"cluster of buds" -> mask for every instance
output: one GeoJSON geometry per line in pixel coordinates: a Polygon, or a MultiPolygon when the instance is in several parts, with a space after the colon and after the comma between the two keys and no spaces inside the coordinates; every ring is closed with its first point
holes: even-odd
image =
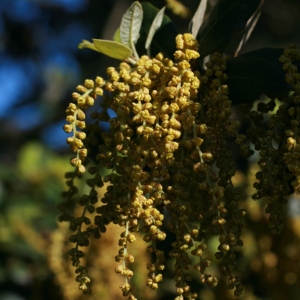
{"type": "Polygon", "coordinates": [[[86,134],[83,130],[85,129],[86,125],[85,120],[86,116],[84,111],[90,106],[94,106],[94,99],[98,96],[96,95],[103,96],[103,89],[101,88],[105,83],[101,77],[97,77],[95,81],[91,80],[85,80],[84,85],[78,85],[76,89],[78,90],[72,94],[72,98],[75,103],[70,103],[66,111],[66,121],[69,123],[64,125],[64,131],[67,133],[72,133],[72,136],[67,138],[67,144],[69,144],[72,151],[76,153],[76,157],[71,158],[71,164],[78,168],[78,172],[82,174],[86,170],[83,164],[83,162],[87,156],[87,149],[85,148],[83,140],[86,138],[86,134]]]}
{"type": "Polygon", "coordinates": [[[298,135],[300,120],[300,112],[299,108],[300,98],[300,75],[294,62],[300,60],[300,52],[294,44],[285,49],[284,53],[280,58],[280,62],[283,63],[283,68],[286,72],[286,81],[290,85],[292,90],[289,94],[282,97],[278,97],[279,103],[277,109],[275,99],[269,99],[264,102],[259,102],[256,109],[243,108],[245,115],[245,119],[248,120],[250,125],[243,137],[243,143],[252,143],[261,156],[258,162],[260,169],[256,174],[256,178],[258,181],[254,183],[254,188],[258,191],[251,197],[255,200],[264,199],[267,204],[265,211],[270,214],[269,223],[269,227],[273,233],[280,233],[284,227],[286,220],[286,211],[285,206],[288,200],[289,195],[293,192],[299,194],[300,188],[300,165],[299,160],[300,154],[299,139],[298,135]]]}
{"type": "MultiPolygon", "coordinates": [[[[85,122],[84,110],[93,103],[97,95],[102,96],[105,91],[101,105],[103,110],[114,110],[115,116],[109,119],[109,131],[100,133],[103,141],[99,146],[96,157],[97,165],[88,169],[93,178],[88,178],[87,183],[91,188],[90,194],[79,198],[78,203],[84,207],[83,216],[77,220],[76,246],[86,246],[88,237],[93,234],[97,239],[110,222],[125,228],[119,239],[119,251],[115,258],[118,265],[114,271],[124,277],[124,284],[120,287],[124,295],[135,300],[131,279],[134,274],[130,266],[136,258],[129,252],[140,232],[144,234],[144,241],[149,244],[146,249],[153,259],[147,265],[148,272],[147,286],[156,290],[163,279],[162,271],[165,267],[165,253],[159,247],[159,242],[166,239],[166,226],[177,236],[171,244],[172,248],[169,254],[175,261],[175,283],[178,296],[176,299],[195,299],[199,296],[191,290],[191,280],[190,267],[198,271],[200,282],[209,286],[216,286],[219,280],[208,271],[212,259],[207,250],[207,241],[213,236],[219,236],[219,246],[215,256],[220,262],[220,271],[231,278],[235,278],[236,260],[234,247],[243,245],[240,237],[244,212],[237,207],[240,195],[231,182],[231,178],[235,173],[234,165],[227,143],[227,137],[231,136],[239,140],[243,139],[237,132],[238,122],[229,118],[232,112],[226,84],[226,61],[219,53],[212,56],[204,75],[193,69],[194,62],[199,56],[197,42],[191,34],[177,35],[176,42],[177,49],[174,55],[175,61],[165,57],[160,53],[154,58],[142,56],[133,67],[124,61],[116,68],[110,66],[107,70],[107,80],[97,77],[95,81],[86,80],[83,86],[77,87],[78,93],[73,94],[73,102],[67,110],[67,124],[64,129],[74,134],[67,141],[71,148],[78,155],[70,161],[78,170],[81,175],[85,170],[83,162],[89,146],[88,138],[83,145],[85,122]],[[106,192],[102,198],[100,206],[95,206],[98,200],[95,187],[101,185],[99,171],[103,166],[112,171],[102,179],[107,185],[106,192]],[[85,211],[96,214],[93,225],[84,218],[85,211]],[[81,232],[82,222],[90,226],[85,232],[81,232]],[[84,243],[78,244],[79,237],[84,236],[84,243]]],[[[230,285],[239,296],[242,286],[238,280],[231,280],[230,285]]],[[[91,116],[98,121],[107,122],[107,115],[96,112],[91,116]]]]}
{"type": "Polygon", "coordinates": [[[300,194],[300,140],[299,132],[300,120],[300,110],[299,106],[300,100],[300,73],[298,69],[293,62],[300,61],[300,50],[295,45],[291,45],[285,50],[281,60],[284,64],[284,68],[287,72],[286,76],[286,80],[292,87],[293,91],[286,101],[288,104],[287,112],[290,119],[289,122],[289,128],[285,132],[287,138],[285,147],[287,152],[284,155],[284,161],[290,173],[293,174],[294,178],[291,184],[292,184],[294,191],[298,194],[300,194]]]}

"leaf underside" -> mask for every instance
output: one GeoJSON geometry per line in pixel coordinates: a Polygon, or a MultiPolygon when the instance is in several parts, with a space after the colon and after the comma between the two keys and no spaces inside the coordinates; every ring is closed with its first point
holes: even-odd
{"type": "Polygon", "coordinates": [[[164,12],[166,7],[164,7],[156,14],[155,18],[154,18],[149,31],[145,45],[145,49],[148,49],[151,43],[156,32],[160,27],[163,21],[164,16],[164,12]]]}
{"type": "Polygon", "coordinates": [[[131,6],[125,13],[123,16],[120,27],[120,38],[122,43],[127,46],[131,48],[134,43],[138,40],[143,18],[143,11],[142,7],[140,3],[136,1],[131,6]]]}
{"type": "Polygon", "coordinates": [[[207,4],[208,0],[201,0],[195,13],[189,25],[189,30],[194,37],[196,38],[196,37],[201,26],[203,22],[207,6],[207,4]]]}

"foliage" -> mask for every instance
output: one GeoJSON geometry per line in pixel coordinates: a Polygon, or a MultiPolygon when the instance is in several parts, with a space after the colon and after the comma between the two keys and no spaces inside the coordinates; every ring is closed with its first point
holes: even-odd
{"type": "Polygon", "coordinates": [[[299,140],[298,133],[299,122],[300,76],[298,69],[300,52],[294,44],[284,49],[264,48],[238,56],[240,42],[230,58],[224,55],[235,42],[236,33],[242,32],[241,39],[244,44],[256,23],[256,19],[264,1],[219,0],[205,19],[201,2],[190,26],[192,33],[177,34],[170,19],[161,15],[162,11],[147,3],[134,2],[124,15],[113,41],[97,40],[82,42],[79,47],[92,49],[123,61],[118,68],[107,68],[107,79],[97,76],[95,80],[86,79],[72,95],[73,101],[67,108],[65,132],[72,134],[66,140],[75,155],[70,161],[76,170],[66,173],[68,189],[63,192],[64,202],[60,204],[60,221],[68,221],[73,232],[69,239],[75,245],[69,251],[79,287],[84,293],[91,293],[89,271],[83,262],[87,254],[81,247],[89,247],[91,238],[100,239],[112,222],[122,228],[118,242],[119,249],[115,257],[117,264],[115,272],[123,276],[124,280],[120,287],[124,296],[137,300],[132,283],[135,277],[133,246],[142,233],[147,245],[146,251],[150,256],[146,284],[155,291],[163,281],[163,272],[166,267],[166,248],[172,248],[167,252],[174,262],[173,268],[177,299],[196,299],[200,294],[192,289],[193,269],[197,270],[199,282],[210,287],[217,287],[220,277],[226,278],[229,289],[234,289],[234,296],[241,296],[244,285],[237,271],[238,255],[243,244],[242,233],[246,212],[242,190],[233,183],[236,170],[232,143],[239,146],[241,152],[247,159],[256,152],[260,153],[251,198],[265,202],[271,233],[279,234],[286,223],[285,205],[291,193],[299,194],[300,186],[299,140]],[[234,116],[233,104],[238,104],[245,123],[242,131],[238,118],[234,116]],[[76,180],[83,178],[86,186],[80,195],[76,180]],[[88,125],[86,111],[95,106],[88,125]],[[108,132],[101,129],[101,122],[110,123],[108,132]],[[253,105],[261,94],[265,95],[265,100],[253,105]],[[95,105],[100,97],[100,109],[95,105]],[[217,246],[209,246],[216,240],[217,246]],[[173,44],[167,42],[171,37],[173,44]],[[153,56],[155,50],[161,51],[153,56]]]}
{"type": "Polygon", "coordinates": [[[67,157],[60,157],[56,154],[37,142],[27,142],[19,150],[18,156],[12,168],[8,168],[7,164],[1,163],[0,168],[1,193],[0,230],[0,241],[1,261],[0,265],[1,279],[0,281],[1,289],[0,297],[8,297],[9,288],[13,287],[14,292],[19,292],[22,297],[29,297],[34,294],[41,298],[45,297],[43,292],[38,289],[44,285],[48,285],[42,288],[49,293],[49,297],[57,298],[59,295],[51,277],[47,261],[48,250],[51,245],[50,237],[52,231],[56,230],[56,219],[57,211],[56,207],[59,201],[59,195],[64,183],[62,179],[65,169],[68,168],[67,157]],[[36,287],[30,292],[26,287],[31,284],[36,287]]]}

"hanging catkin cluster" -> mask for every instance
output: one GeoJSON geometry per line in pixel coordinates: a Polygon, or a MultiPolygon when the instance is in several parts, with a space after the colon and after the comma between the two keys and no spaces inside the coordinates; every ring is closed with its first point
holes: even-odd
{"type": "Polygon", "coordinates": [[[295,62],[300,61],[300,51],[294,44],[285,49],[279,61],[283,64],[283,68],[286,72],[286,81],[291,87],[289,94],[278,98],[279,103],[276,108],[275,99],[270,99],[266,102],[259,102],[256,110],[250,111],[249,107],[244,107],[245,118],[250,125],[243,140],[254,145],[255,150],[259,151],[260,158],[258,162],[260,170],[256,175],[257,182],[253,183],[257,192],[251,197],[255,200],[264,199],[267,205],[265,211],[269,216],[269,226],[272,232],[277,234],[281,232],[286,222],[286,211],[285,207],[287,203],[289,195],[294,192],[299,195],[300,189],[300,165],[299,161],[300,155],[299,137],[300,111],[299,107],[300,99],[300,76],[295,62]]]}
{"type": "Polygon", "coordinates": [[[174,277],[178,296],[176,299],[195,299],[199,296],[192,291],[189,282],[191,278],[190,269],[194,267],[199,273],[199,281],[209,286],[217,286],[218,280],[209,271],[211,260],[206,253],[207,241],[213,236],[219,236],[219,246],[215,256],[218,260],[221,272],[229,278],[229,287],[234,288],[237,296],[241,294],[243,288],[239,278],[235,276],[236,258],[233,247],[243,245],[240,238],[244,211],[238,208],[240,193],[233,185],[231,179],[235,172],[232,156],[227,144],[228,136],[234,137],[246,154],[250,144],[236,132],[239,122],[231,119],[231,103],[227,95],[225,59],[219,53],[212,56],[203,75],[191,68],[198,56],[197,42],[191,34],[177,35],[176,42],[177,50],[174,55],[175,62],[159,53],[154,59],[143,55],[133,67],[123,61],[118,68],[111,67],[107,69],[107,80],[97,77],[95,81],[88,80],[73,93],[73,102],[68,106],[65,131],[73,135],[66,140],[75,154],[71,161],[78,171],[66,174],[69,190],[63,193],[66,201],[59,207],[63,213],[59,219],[71,222],[71,229],[76,232],[69,239],[75,246],[69,252],[78,275],[77,279],[83,291],[90,292],[87,270],[79,263],[84,254],[78,247],[88,246],[91,235],[98,239],[111,222],[125,228],[119,239],[119,251],[115,257],[117,264],[115,271],[124,277],[124,284],[120,287],[124,296],[135,299],[130,279],[134,275],[130,266],[136,259],[130,252],[139,232],[144,234],[145,248],[154,260],[145,263],[149,271],[146,285],[156,290],[162,280],[166,254],[175,260],[174,277]],[[87,169],[90,175],[86,182],[90,189],[90,193],[79,196],[73,180],[85,172],[89,145],[97,143],[96,137],[100,130],[99,121],[109,122],[109,131],[100,133],[103,141],[99,146],[94,165],[87,169]],[[99,94],[101,101],[102,111],[91,114],[94,121],[88,132],[89,139],[85,139],[85,109],[92,105],[99,94]],[[166,228],[175,234],[170,253],[164,253],[158,243],[166,239],[166,228]],[[82,215],[76,219],[71,213],[76,203],[83,207],[82,215]],[[98,198],[97,187],[102,187],[104,181],[108,184],[104,197],[98,198]],[[101,179],[100,172],[104,168],[111,169],[110,174],[101,179]],[[114,110],[115,116],[109,119],[107,109],[114,110]]]}

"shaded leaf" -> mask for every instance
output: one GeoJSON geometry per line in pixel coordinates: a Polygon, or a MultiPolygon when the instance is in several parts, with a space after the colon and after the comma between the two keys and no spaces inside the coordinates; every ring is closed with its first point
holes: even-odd
{"type": "Polygon", "coordinates": [[[130,48],[121,43],[116,42],[114,41],[97,39],[93,39],[94,45],[97,51],[98,51],[108,56],[116,59],[123,60],[131,56],[132,52],[130,48]]]}
{"type": "Polygon", "coordinates": [[[191,21],[189,25],[189,30],[194,37],[196,38],[196,37],[201,26],[203,22],[207,6],[207,0],[201,0],[201,1],[191,21]]]}
{"type": "Polygon", "coordinates": [[[228,76],[229,97],[233,104],[250,103],[259,98],[261,94],[265,94],[270,97],[275,97],[279,94],[284,93],[289,91],[291,87],[289,85],[285,80],[285,76],[286,72],[282,69],[283,64],[278,61],[280,56],[283,54],[284,49],[268,48],[262,48],[264,49],[259,49],[228,60],[227,63],[227,68],[226,72],[228,76]]]}
{"type": "Polygon", "coordinates": [[[142,7],[140,3],[136,1],[130,7],[125,13],[123,16],[120,27],[120,38],[122,43],[127,46],[133,49],[132,47],[137,40],[138,40],[139,36],[140,29],[142,24],[143,16],[143,11],[142,7]]]}
{"type": "Polygon", "coordinates": [[[261,0],[261,2],[258,7],[254,14],[252,16],[247,22],[243,35],[243,36],[235,52],[235,56],[237,56],[241,49],[243,45],[247,42],[251,35],[259,19],[261,14],[264,1],[265,0],[261,0]]]}
{"type": "MultiPolygon", "coordinates": [[[[178,32],[176,28],[168,16],[164,15],[161,27],[157,31],[154,35],[150,47],[151,53],[154,54],[161,52],[167,57],[172,58],[175,51],[176,50],[175,39],[178,32]]],[[[143,9],[144,15],[142,25],[140,32],[140,37],[137,42],[136,47],[138,51],[141,55],[145,54],[145,44],[152,24],[155,17],[160,10],[148,2],[143,2],[145,3],[141,3],[143,9]]]]}
{"type": "Polygon", "coordinates": [[[265,0],[261,0],[261,2],[257,9],[249,20],[248,20],[246,25],[244,29],[240,32],[233,34],[233,37],[231,41],[226,47],[224,50],[225,54],[231,56],[237,56],[241,49],[243,45],[247,42],[251,35],[260,17],[264,1],[265,0]]]}
{"type": "Polygon", "coordinates": [[[145,45],[145,48],[148,49],[152,41],[153,37],[156,32],[160,27],[163,21],[164,16],[164,12],[166,7],[165,5],[156,15],[155,18],[154,18],[149,31],[145,45]]]}
{"type": "Polygon", "coordinates": [[[234,33],[244,29],[248,20],[258,8],[261,0],[219,0],[212,10],[209,16],[202,25],[198,34],[197,39],[199,43],[199,51],[202,57],[204,57],[216,51],[221,51],[231,40],[234,33]]]}

